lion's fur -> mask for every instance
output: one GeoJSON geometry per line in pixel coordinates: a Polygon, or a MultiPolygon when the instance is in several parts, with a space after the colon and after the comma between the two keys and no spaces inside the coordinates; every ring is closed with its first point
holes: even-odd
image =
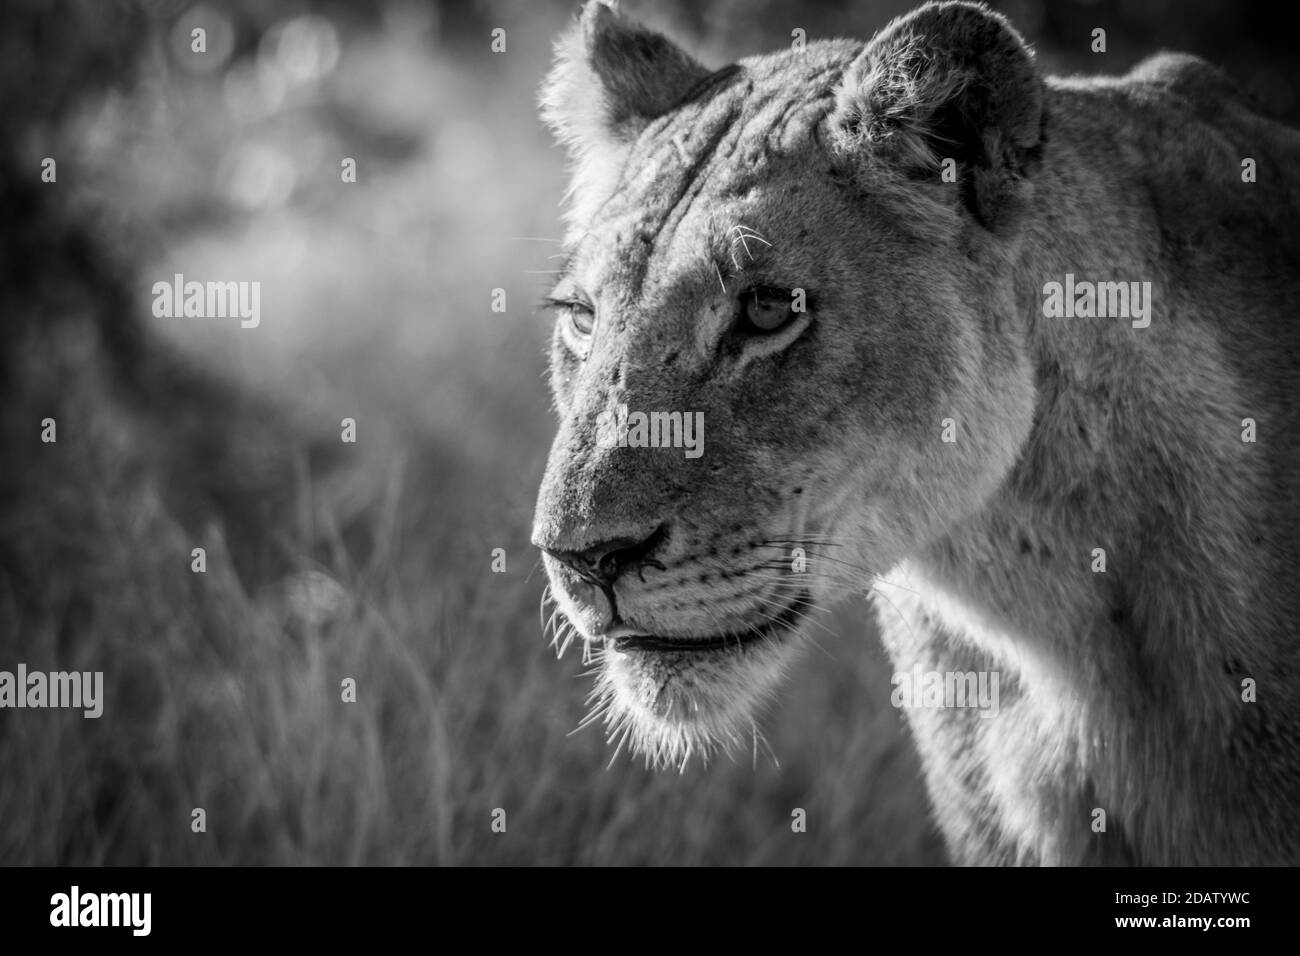
{"type": "MultiPolygon", "coordinates": [[[[597,3],[567,38],[545,91],[545,114],[575,155],[568,271],[597,299],[598,333],[584,362],[555,337],[552,373],[560,424],[538,504],[534,540],[551,550],[669,529],[652,565],[617,582],[618,612],[646,633],[696,636],[762,623],[774,594],[788,593],[791,546],[807,546],[812,597],[822,603],[855,582],[874,591],[884,640],[897,670],[999,671],[1003,701],[995,720],[964,709],[908,709],[937,819],[958,862],[1300,863],[1300,680],[1293,623],[1300,617],[1300,459],[1290,428],[1300,410],[1300,135],[1257,115],[1217,71],[1195,58],[1162,54],[1117,79],[1039,79],[1030,54],[1003,19],[971,4],[933,4],[893,24],[869,44],[838,40],[747,60],[718,75],[597,3]],[[706,412],[708,446],[703,458],[596,447],[593,418],[616,404],[706,412]],[[1150,280],[1156,305],[1147,329],[1122,319],[1044,318],[1043,285],[1069,274],[1093,280],[1150,280]],[[812,323],[796,340],[737,344],[729,337],[736,296],[750,280],[809,291],[812,323]],[[765,240],[736,255],[730,231],[741,224],[765,240]],[[948,154],[960,159],[960,183],[942,182],[936,165],[948,154]],[[1255,419],[1259,441],[1242,442],[1242,419],[1255,419]],[[1258,183],[1241,181],[1246,156],[1258,163],[1258,183]],[[942,420],[956,422],[957,442],[940,441],[942,420]],[[1257,682],[1258,701],[1242,701],[1243,679],[1257,682]],[[1095,548],[1106,550],[1106,572],[1091,570],[1095,548]]],[[[748,741],[756,708],[795,651],[792,642],[696,658],[604,654],[598,691],[615,731],[658,763],[748,741]]],[[[610,627],[606,597],[547,558],[556,601],[584,638],[610,627]]]]}

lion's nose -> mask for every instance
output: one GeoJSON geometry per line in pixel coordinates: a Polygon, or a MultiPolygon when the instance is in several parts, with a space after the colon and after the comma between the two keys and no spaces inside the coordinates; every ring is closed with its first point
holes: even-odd
{"type": "Polygon", "coordinates": [[[661,526],[643,538],[633,538],[623,537],[606,540],[579,550],[562,550],[544,547],[543,551],[573,570],[583,578],[601,586],[607,586],[613,583],[621,573],[630,567],[652,562],[649,556],[663,539],[665,529],[661,526]]]}

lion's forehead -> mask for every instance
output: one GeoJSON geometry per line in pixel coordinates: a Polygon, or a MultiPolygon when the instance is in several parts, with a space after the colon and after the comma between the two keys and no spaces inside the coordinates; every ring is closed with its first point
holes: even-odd
{"type": "MultiPolygon", "coordinates": [[[[774,165],[792,156],[803,156],[818,146],[818,126],[833,106],[836,87],[860,46],[843,40],[813,44],[803,51],[752,58],[716,74],[718,78],[704,94],[651,123],[633,145],[616,187],[588,229],[628,269],[630,282],[639,285],[650,256],[671,243],[680,224],[691,214],[710,218],[727,208],[729,200],[744,196],[772,177],[774,165]]],[[[732,224],[718,220],[712,232],[719,242],[732,224]]]]}

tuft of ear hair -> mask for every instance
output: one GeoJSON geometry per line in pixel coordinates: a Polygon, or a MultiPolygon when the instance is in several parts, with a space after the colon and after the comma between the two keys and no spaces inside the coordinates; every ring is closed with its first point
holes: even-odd
{"type": "Polygon", "coordinates": [[[956,160],[963,202],[981,224],[991,229],[1010,216],[1023,195],[1041,152],[1043,85],[1028,47],[1004,17],[975,2],[931,3],[894,21],[874,37],[845,73],[830,122],[837,150],[873,167],[895,169],[912,178],[933,177],[937,182],[944,158],[956,160]]]}
{"type": "Polygon", "coordinates": [[[600,0],[589,0],[580,12],[576,24],[557,41],[555,62],[541,89],[541,116],[568,150],[576,165],[571,190],[578,202],[570,211],[571,218],[582,218],[582,196],[597,197],[610,185],[627,147],[650,121],[670,110],[712,73],[670,40],[627,17],[600,0]]]}
{"type": "Polygon", "coordinates": [[[542,118],[568,147],[579,153],[592,148],[629,143],[653,119],[667,112],[711,72],[663,35],[650,30],[627,17],[602,0],[589,0],[580,11],[576,24],[557,41],[555,62],[541,90],[542,118]]]}

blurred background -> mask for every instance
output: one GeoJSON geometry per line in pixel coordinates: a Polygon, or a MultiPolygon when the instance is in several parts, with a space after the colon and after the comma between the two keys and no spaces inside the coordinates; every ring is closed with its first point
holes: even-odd
{"type": "MultiPolygon", "coordinates": [[[[607,750],[598,727],[574,734],[589,686],[576,653],[558,662],[543,641],[538,609],[545,577],[528,542],[532,504],[552,430],[543,356],[550,318],[536,306],[554,267],[564,160],[536,119],[536,89],[576,2],[229,2],[5,0],[0,12],[0,669],[104,671],[106,701],[99,721],[69,710],[0,710],[0,864],[927,864],[944,862],[901,715],[888,705],[889,671],[862,602],[837,611],[763,724],[774,754],[658,775],[607,750]],[[153,317],[151,285],[181,272],[189,279],[261,282],[261,324],[153,317]],[[356,419],[357,443],[341,442],[341,419],[356,419]],[[794,807],[807,810],[807,833],[790,832],[794,807]],[[357,680],[356,703],[341,703],[340,681],[357,680]],[[41,442],[42,419],[57,420],[57,443],[41,442]],[[194,547],[206,549],[206,573],[190,571],[194,547]],[[206,810],[207,832],[191,832],[192,809],[206,810]],[[507,832],[491,831],[493,809],[506,810],[507,832]],[[191,50],[193,28],[206,30],[206,53],[191,50]],[[507,311],[491,311],[493,289],[505,289],[507,311]],[[491,571],[494,548],[506,551],[506,572],[491,571]],[[341,181],[343,159],[355,160],[356,182],[341,181]],[[42,182],[43,159],[56,160],[55,182],[42,182]],[[496,28],[505,30],[505,52],[490,48],[496,28]]],[[[1289,34],[1236,2],[1002,2],[1050,71],[1119,73],[1158,48],[1189,50],[1223,65],[1272,112],[1295,123],[1300,89],[1289,34]],[[1088,52],[1093,27],[1107,29],[1108,53],[1088,52]]],[[[866,38],[910,2],[628,1],[624,9],[672,35],[710,66],[789,44],[792,30],[866,38]]]]}

